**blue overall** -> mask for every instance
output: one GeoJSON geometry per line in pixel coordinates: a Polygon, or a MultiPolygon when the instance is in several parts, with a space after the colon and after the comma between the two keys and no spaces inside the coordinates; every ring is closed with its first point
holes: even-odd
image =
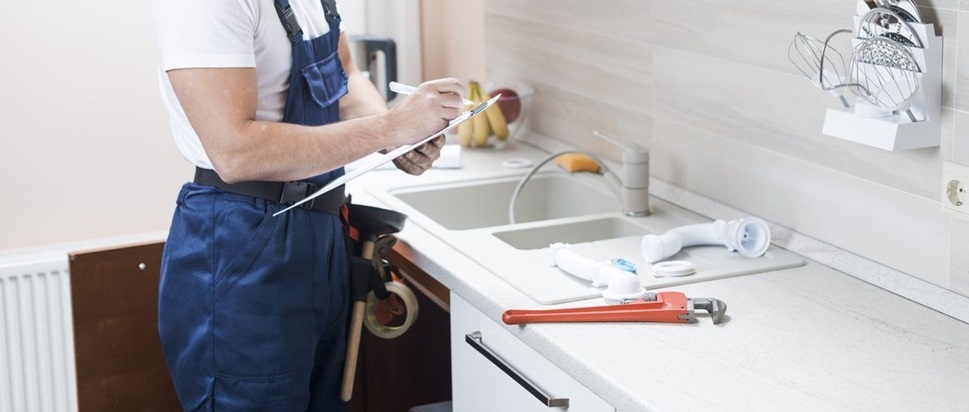
{"type": "MultiPolygon", "coordinates": [[[[163,256],[159,297],[159,329],[164,351],[179,398],[185,410],[267,411],[346,410],[346,403],[339,398],[346,344],[347,310],[349,306],[347,256],[341,218],[325,211],[297,208],[275,218],[271,215],[285,206],[276,202],[224,192],[214,187],[188,183],[181,189],[163,256]]],[[[335,11],[328,13],[329,33],[305,42],[300,32],[290,36],[293,60],[284,122],[306,125],[321,125],[339,121],[338,99],[346,93],[347,79],[337,53],[340,20],[335,11]]],[[[344,172],[340,168],[309,180],[320,186],[344,172]]],[[[281,9],[289,9],[288,0],[276,0],[281,9]]]]}

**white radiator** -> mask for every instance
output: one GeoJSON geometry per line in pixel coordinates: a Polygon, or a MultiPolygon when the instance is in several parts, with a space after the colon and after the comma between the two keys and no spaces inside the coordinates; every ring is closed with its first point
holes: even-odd
{"type": "Polygon", "coordinates": [[[44,251],[28,253],[0,254],[0,412],[77,411],[77,404],[70,283],[67,252],[44,251]]]}

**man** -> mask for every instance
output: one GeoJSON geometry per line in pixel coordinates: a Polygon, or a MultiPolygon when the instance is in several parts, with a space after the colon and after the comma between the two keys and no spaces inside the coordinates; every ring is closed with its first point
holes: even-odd
{"type": "MultiPolygon", "coordinates": [[[[159,299],[159,325],[164,351],[180,401],[186,410],[281,411],[346,409],[338,397],[346,340],[346,313],[349,306],[346,251],[338,210],[343,200],[341,190],[275,218],[270,215],[343,173],[342,165],[374,152],[412,143],[441,129],[461,113],[464,86],[454,79],[430,81],[388,111],[380,94],[352,63],[334,0],[154,0],[154,13],[161,60],[160,81],[176,142],[184,157],[196,166],[196,178],[181,189],[164,254],[159,299]]],[[[422,174],[438,156],[443,136],[394,161],[400,169],[412,174],[422,174]]]]}

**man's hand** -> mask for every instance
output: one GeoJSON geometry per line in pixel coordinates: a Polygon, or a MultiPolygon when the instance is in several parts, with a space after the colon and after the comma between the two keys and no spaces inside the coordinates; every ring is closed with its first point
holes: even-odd
{"type": "MultiPolygon", "coordinates": [[[[465,92],[464,85],[454,78],[434,80],[421,84],[414,93],[408,96],[386,114],[392,118],[391,124],[398,126],[400,144],[405,145],[442,129],[448,125],[449,121],[461,115],[464,107],[462,97],[465,92]]],[[[445,137],[442,135],[395,159],[394,163],[398,168],[411,175],[419,175],[431,167],[432,163],[440,157],[440,151],[445,142],[445,137]]]]}
{"type": "Polygon", "coordinates": [[[405,154],[393,160],[394,164],[401,170],[412,175],[420,175],[425,171],[431,167],[432,163],[440,157],[440,151],[445,142],[445,136],[441,135],[405,154]]]}
{"type": "Polygon", "coordinates": [[[390,126],[394,128],[396,132],[394,138],[399,146],[412,144],[446,127],[452,119],[459,117],[463,111],[464,106],[462,97],[465,93],[465,86],[455,79],[450,78],[429,81],[419,85],[414,93],[409,95],[384,114],[390,126]]]}

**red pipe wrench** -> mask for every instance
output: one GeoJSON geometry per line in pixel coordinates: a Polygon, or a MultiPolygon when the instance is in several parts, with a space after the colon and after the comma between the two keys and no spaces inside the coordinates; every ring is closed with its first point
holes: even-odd
{"type": "Polygon", "coordinates": [[[692,323],[696,322],[695,309],[703,309],[710,313],[714,324],[719,324],[726,310],[726,304],[717,298],[701,299],[687,298],[682,292],[660,292],[647,294],[646,298],[622,304],[575,308],[543,310],[506,310],[502,316],[502,321],[507,324],[585,322],[647,322],[692,323]]]}

